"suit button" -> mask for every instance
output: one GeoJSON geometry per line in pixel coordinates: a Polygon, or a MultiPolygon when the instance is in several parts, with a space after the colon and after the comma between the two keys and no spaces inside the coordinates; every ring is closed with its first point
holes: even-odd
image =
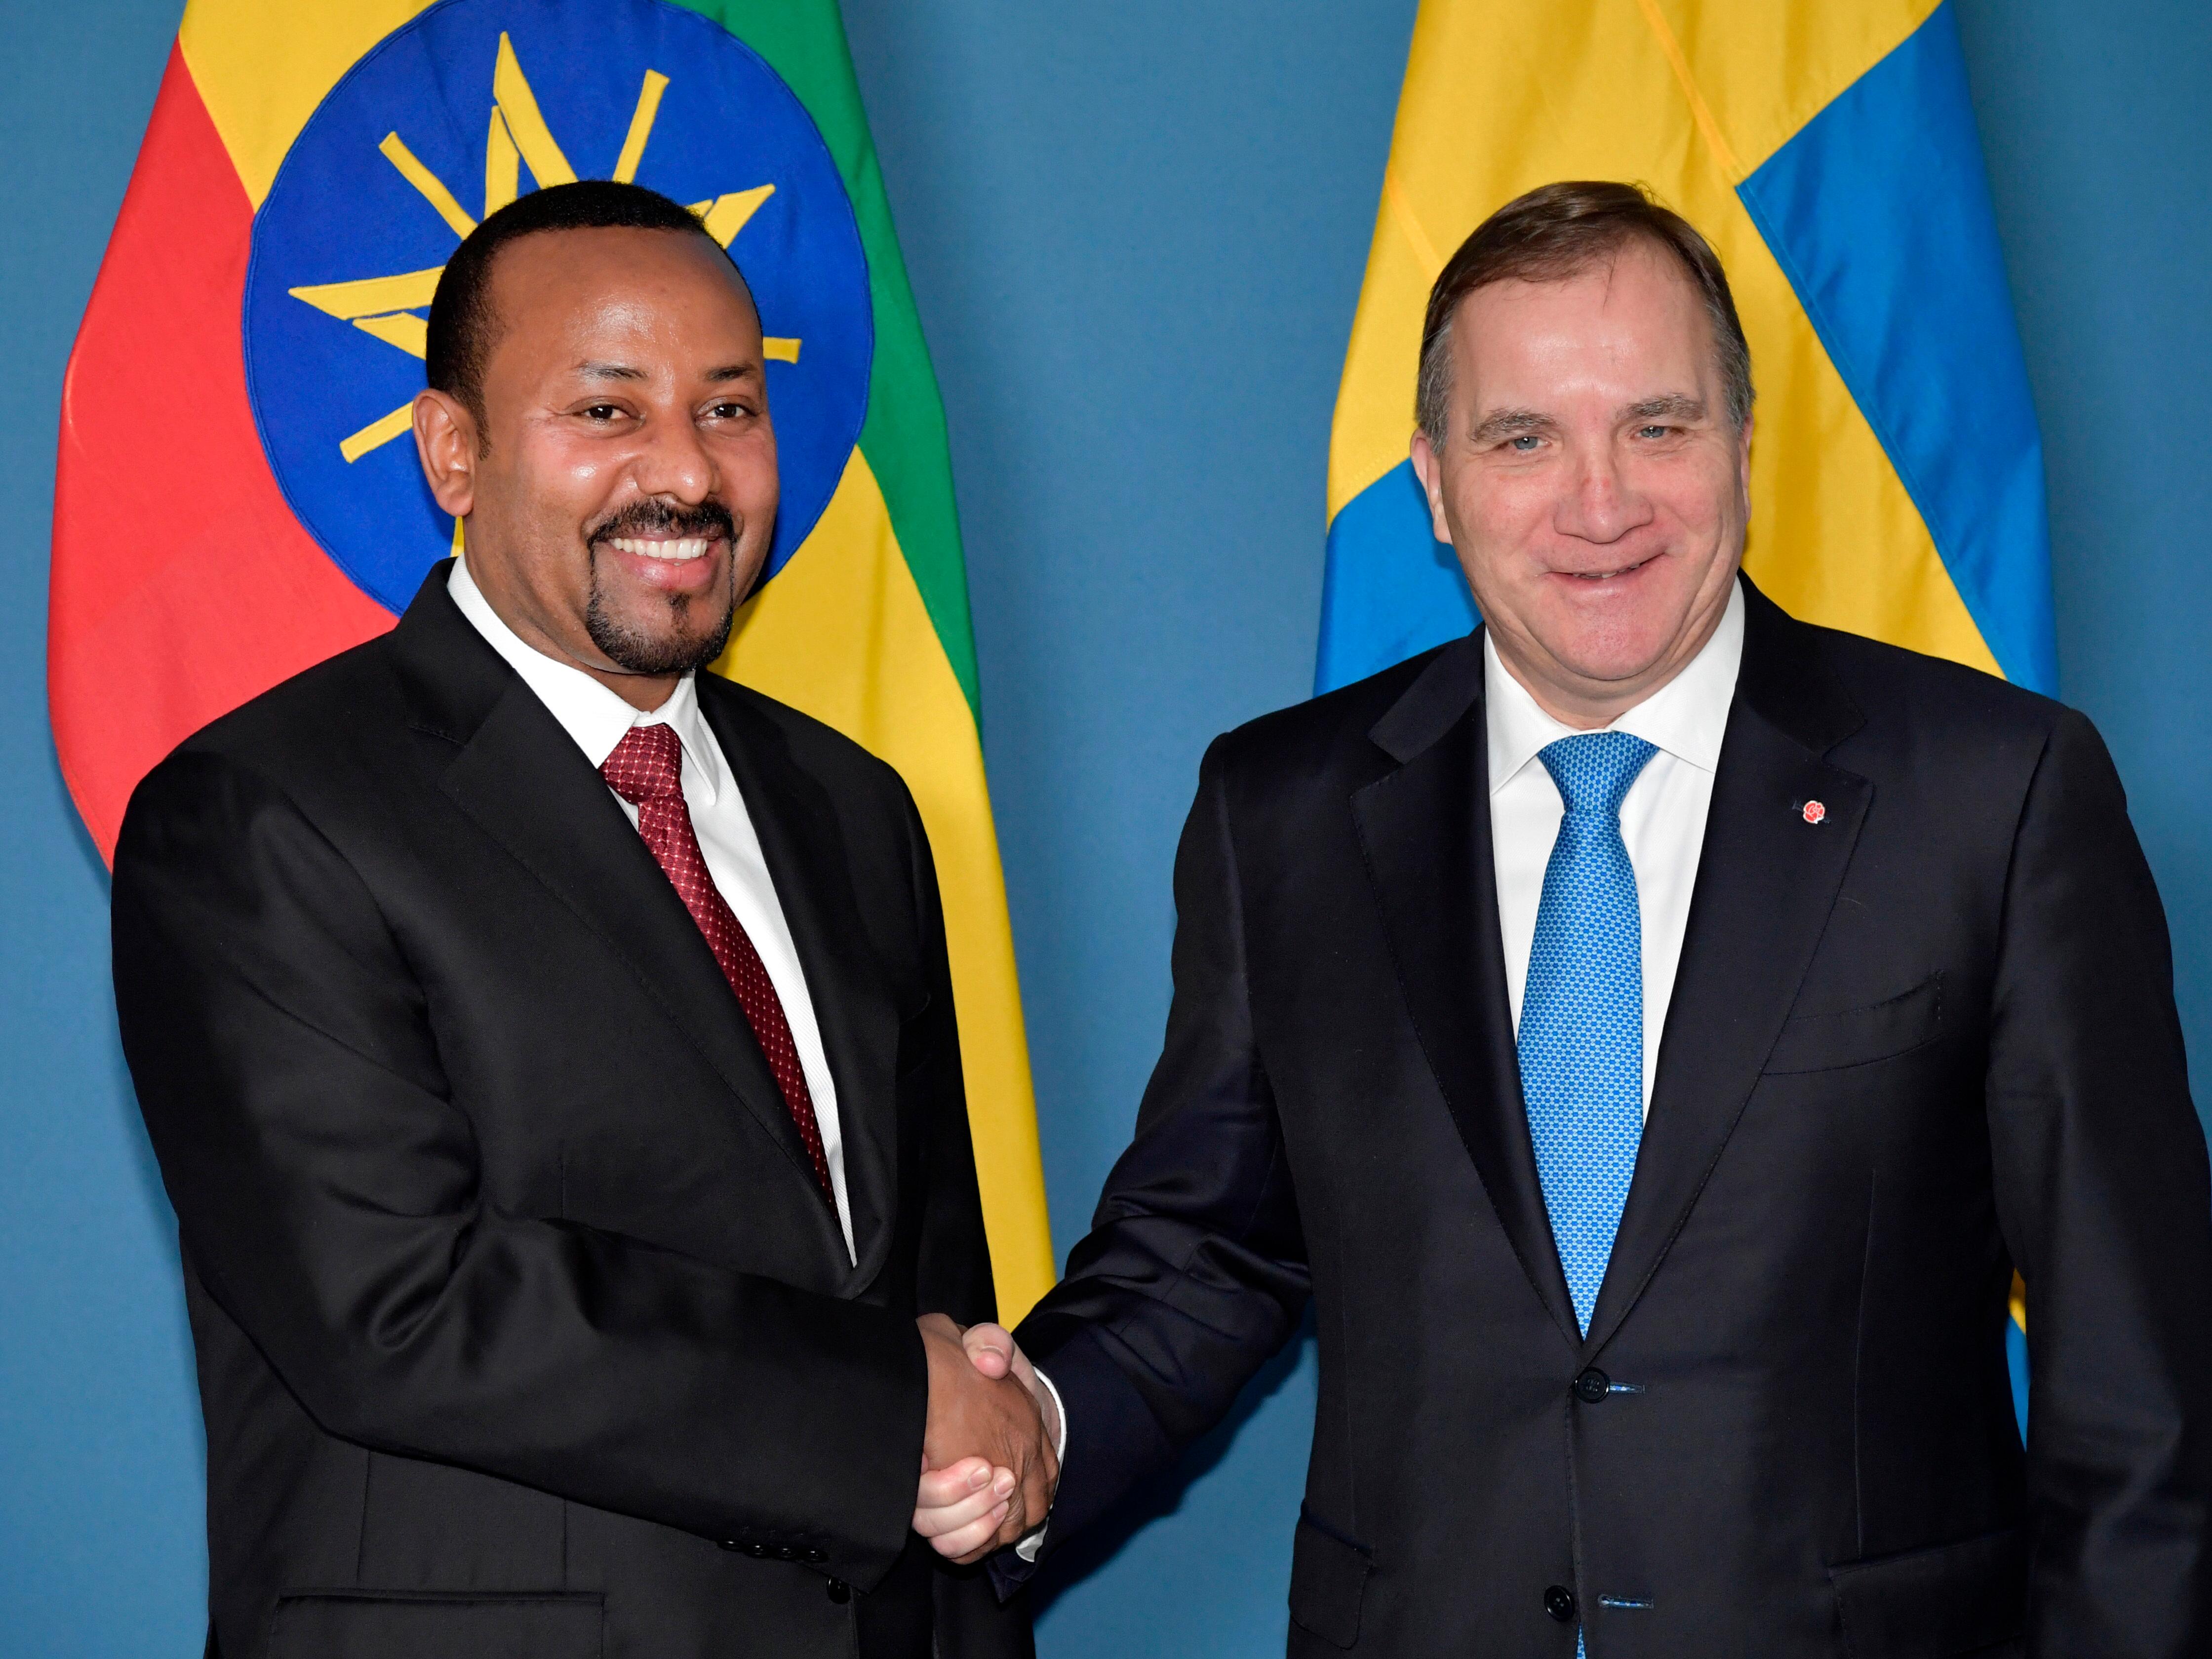
{"type": "Polygon", "coordinates": [[[757,1559],[769,1559],[771,1553],[770,1547],[763,1542],[753,1541],[744,1545],[744,1553],[757,1559]]]}
{"type": "Polygon", "coordinates": [[[797,1562],[800,1558],[800,1551],[795,1547],[788,1545],[775,1547],[773,1553],[776,1559],[787,1562],[797,1562]]]}
{"type": "Polygon", "coordinates": [[[1571,1591],[1565,1586],[1555,1584],[1547,1588],[1542,1597],[1544,1609],[1550,1617],[1561,1623],[1571,1622],[1576,1618],[1577,1606],[1576,1599],[1571,1591]]]}
{"type": "Polygon", "coordinates": [[[1571,1390],[1583,1403],[1598,1404],[1607,1397],[1610,1386],[1610,1380],[1601,1370],[1594,1367],[1584,1370],[1574,1381],[1571,1390]]]}
{"type": "Polygon", "coordinates": [[[833,1578],[829,1580],[826,1589],[829,1601],[834,1604],[843,1605],[849,1601],[852,1593],[850,1587],[842,1580],[833,1578]]]}
{"type": "Polygon", "coordinates": [[[825,1565],[829,1558],[826,1553],[817,1548],[809,1548],[805,1552],[804,1559],[809,1565],[825,1565]]]}

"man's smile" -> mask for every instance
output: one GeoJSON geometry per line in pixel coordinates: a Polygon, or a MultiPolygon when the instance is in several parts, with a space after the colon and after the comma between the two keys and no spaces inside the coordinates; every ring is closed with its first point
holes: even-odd
{"type": "Polygon", "coordinates": [[[1610,569],[1593,571],[1571,571],[1554,573],[1588,581],[1600,581],[1626,575],[1640,569],[1659,556],[1655,554],[1640,560],[1610,569]]]}
{"type": "Polygon", "coordinates": [[[692,537],[672,538],[659,538],[640,537],[618,537],[607,538],[607,544],[622,551],[646,558],[664,561],[683,561],[702,558],[723,539],[718,536],[712,538],[692,537]]]}
{"type": "Polygon", "coordinates": [[[592,547],[608,558],[637,586],[672,598],[691,598],[706,593],[720,580],[734,538],[716,530],[704,535],[694,533],[635,533],[593,538],[592,547]]]}

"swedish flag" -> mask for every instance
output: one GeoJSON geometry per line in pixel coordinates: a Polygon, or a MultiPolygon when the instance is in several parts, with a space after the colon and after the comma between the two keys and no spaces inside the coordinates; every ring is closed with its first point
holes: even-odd
{"type": "Polygon", "coordinates": [[[1595,0],[1531,8],[1483,0],[1424,0],[1419,13],[1370,254],[1335,412],[1328,483],[1329,535],[1316,688],[1344,684],[1468,629],[1474,614],[1451,551],[1432,541],[1428,509],[1406,456],[1422,315],[1431,283],[1454,248],[1488,213],[1530,188],[1563,178],[1638,180],[1704,231],[1726,264],[1758,371],[1760,396],[1746,567],[1765,591],[1797,617],[1971,664],[2049,694],[2057,682],[2041,452],[1951,8],[1919,0],[1595,0]]]}

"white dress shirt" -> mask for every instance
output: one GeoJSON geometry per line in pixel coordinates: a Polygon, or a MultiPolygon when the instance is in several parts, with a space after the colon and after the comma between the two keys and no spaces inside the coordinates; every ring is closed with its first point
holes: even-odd
{"type": "MultiPolygon", "coordinates": [[[[498,616],[470,576],[464,559],[455,559],[448,590],[463,615],[536,694],[596,770],[632,727],[665,723],[674,729],[683,746],[682,790],[710,878],[755,946],[782,1006],[815,1111],[848,1257],[854,1253],[835,1085],[799,957],[741,792],[699,706],[694,676],[686,674],[660,708],[642,714],[592,676],[527,644],[498,616]]],[[[635,805],[608,791],[635,828],[640,817],[635,805]]]]}
{"type": "MultiPolygon", "coordinates": [[[[1644,1000],[1644,1105],[1648,1115],[1659,1048],[1677,973],[1717,769],[1741,663],[1745,603],[1738,584],[1712,636],[1677,676],[1607,727],[1641,738],[1657,748],[1623,799],[1621,832],[1635,873],[1641,922],[1644,1000]]],[[[1504,666],[1486,632],[1484,648],[1494,870],[1511,1013],[1517,1030],[1546,869],[1565,813],[1565,804],[1538,752],[1550,743],[1578,732],[1549,716],[1504,666]]]]}

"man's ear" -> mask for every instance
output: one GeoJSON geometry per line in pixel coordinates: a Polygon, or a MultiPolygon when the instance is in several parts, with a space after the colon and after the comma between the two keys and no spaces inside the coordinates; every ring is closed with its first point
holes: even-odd
{"type": "Polygon", "coordinates": [[[416,398],[412,409],[413,431],[419,459],[432,494],[442,511],[459,520],[472,511],[476,465],[480,454],[479,435],[474,415],[459,400],[438,390],[425,390],[416,398]]]}
{"type": "Polygon", "coordinates": [[[1753,416],[1747,413],[1739,439],[1739,478],[1744,509],[1747,518],[1749,511],[1750,456],[1753,439],[1753,416]]]}
{"type": "Polygon", "coordinates": [[[1425,491],[1431,514],[1434,539],[1449,545],[1452,543],[1451,532],[1444,514],[1441,459],[1435,452],[1425,431],[1417,427],[1411,440],[1410,454],[1412,464],[1425,491]]]}

